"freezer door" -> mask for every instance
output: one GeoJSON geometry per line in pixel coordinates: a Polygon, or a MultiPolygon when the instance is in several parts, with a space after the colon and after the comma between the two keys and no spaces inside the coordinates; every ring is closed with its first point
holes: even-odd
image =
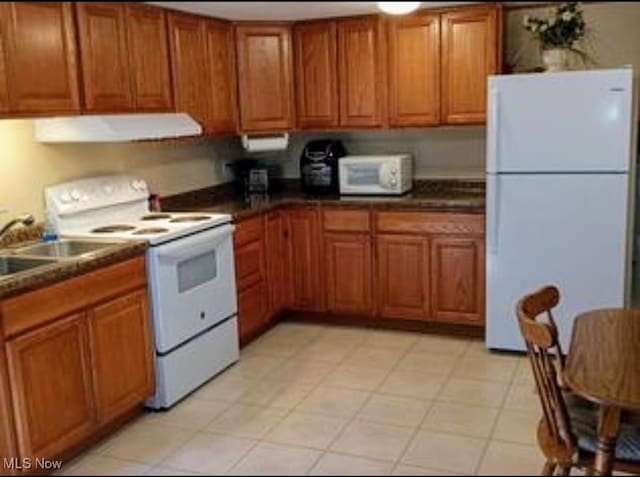
{"type": "Polygon", "coordinates": [[[607,307],[620,307],[624,305],[627,258],[626,249],[628,176],[624,174],[610,174],[489,175],[487,179],[487,253],[486,342],[489,349],[523,350],[524,346],[517,323],[515,309],[517,301],[526,294],[548,284],[556,285],[561,291],[561,300],[555,316],[559,329],[560,340],[566,351],[570,340],[573,318],[585,310],[607,307]]]}
{"type": "Polygon", "coordinates": [[[499,76],[489,77],[487,147],[487,172],[558,172],[587,171],[628,171],[630,166],[632,130],[632,70],[627,69],[569,72],[499,76]]]}

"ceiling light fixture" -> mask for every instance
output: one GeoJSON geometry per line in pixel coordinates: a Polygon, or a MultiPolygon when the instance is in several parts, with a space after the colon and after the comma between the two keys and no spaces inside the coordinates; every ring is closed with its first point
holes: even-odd
{"type": "Polygon", "coordinates": [[[421,2],[405,2],[387,1],[385,2],[377,2],[379,9],[386,13],[396,15],[400,15],[409,13],[414,11],[419,8],[421,2]]]}

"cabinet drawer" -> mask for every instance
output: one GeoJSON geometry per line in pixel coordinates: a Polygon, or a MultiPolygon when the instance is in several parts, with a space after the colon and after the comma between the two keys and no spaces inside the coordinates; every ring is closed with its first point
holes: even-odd
{"type": "Polygon", "coordinates": [[[378,212],[376,215],[376,227],[378,231],[386,233],[443,234],[484,234],[485,230],[485,217],[481,214],[455,213],[431,212],[378,212]]]}
{"type": "Polygon", "coordinates": [[[236,249],[250,242],[257,241],[261,239],[264,235],[264,216],[260,214],[260,216],[237,223],[234,235],[234,242],[236,249]]]}
{"type": "Polygon", "coordinates": [[[107,267],[87,274],[72,278],[56,284],[0,302],[0,315],[3,316],[5,336],[9,337],[14,336],[26,330],[88,306],[126,291],[141,287],[146,284],[146,274],[144,256],[136,258],[107,267]]]}
{"type": "Polygon", "coordinates": [[[236,249],[235,254],[236,275],[237,287],[239,292],[258,282],[266,280],[266,270],[264,256],[264,243],[261,238],[256,241],[248,243],[236,249]]]}
{"type": "Polygon", "coordinates": [[[325,231],[350,232],[370,232],[370,214],[368,210],[364,209],[329,209],[323,211],[323,227],[325,231]]]}

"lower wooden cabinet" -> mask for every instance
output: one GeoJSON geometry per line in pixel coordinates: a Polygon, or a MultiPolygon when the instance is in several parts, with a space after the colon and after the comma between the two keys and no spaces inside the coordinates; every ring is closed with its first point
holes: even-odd
{"type": "Polygon", "coordinates": [[[445,322],[465,324],[484,324],[484,297],[485,293],[484,240],[479,238],[453,237],[436,237],[431,240],[431,273],[432,295],[432,318],[445,322]]]}
{"type": "Polygon", "coordinates": [[[0,401],[0,457],[57,459],[80,447],[107,427],[142,405],[153,392],[153,355],[143,257],[138,257],[0,302],[1,315],[4,326],[0,327],[0,401]],[[21,315],[30,326],[17,326],[15,320],[21,315]],[[65,305],[52,306],[55,299],[60,299],[65,305]],[[50,301],[42,303],[43,297],[49,297],[50,301]]]}
{"type": "Polygon", "coordinates": [[[94,395],[92,388],[91,366],[86,315],[82,313],[58,321],[25,334],[6,343],[6,347],[12,395],[18,450],[21,457],[52,457],[81,442],[94,427],[95,414],[94,395]]]}
{"type": "Polygon", "coordinates": [[[324,311],[324,290],[322,276],[323,272],[322,265],[322,244],[319,211],[317,207],[296,207],[288,210],[289,258],[289,267],[291,279],[291,292],[290,303],[291,307],[298,310],[313,311],[324,311]]]}
{"type": "Polygon", "coordinates": [[[333,233],[325,235],[324,251],[326,272],[327,309],[331,312],[340,313],[369,314],[373,313],[372,284],[372,248],[370,235],[364,234],[333,233]]]}
{"type": "Polygon", "coordinates": [[[289,287],[287,264],[287,248],[285,216],[280,211],[269,213],[266,218],[266,253],[267,273],[270,296],[271,314],[273,317],[284,310],[288,303],[289,287]]]}
{"type": "Polygon", "coordinates": [[[242,344],[246,343],[266,328],[268,324],[269,314],[269,294],[266,282],[261,281],[238,293],[238,319],[239,337],[242,344]]]}
{"type": "Polygon", "coordinates": [[[377,256],[378,262],[377,279],[379,306],[379,311],[382,317],[425,320],[429,317],[430,309],[430,290],[429,243],[428,239],[422,236],[400,235],[377,235],[377,256]]]}
{"type": "Polygon", "coordinates": [[[97,307],[89,312],[89,327],[90,343],[93,359],[94,378],[96,391],[98,420],[101,424],[111,421],[120,414],[143,400],[154,391],[154,375],[152,357],[152,345],[148,322],[147,299],[145,290],[108,302],[97,307]]]}

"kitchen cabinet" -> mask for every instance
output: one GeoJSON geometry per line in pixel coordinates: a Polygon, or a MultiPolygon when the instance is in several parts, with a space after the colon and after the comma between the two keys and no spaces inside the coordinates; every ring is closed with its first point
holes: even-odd
{"type": "Polygon", "coordinates": [[[376,237],[378,264],[377,276],[379,307],[380,316],[391,318],[426,320],[430,313],[430,259],[429,242],[428,238],[422,236],[402,235],[389,235],[383,234],[376,237]]]}
{"type": "Polygon", "coordinates": [[[386,86],[385,48],[383,25],[381,17],[375,16],[366,16],[337,21],[339,69],[340,127],[382,127],[385,116],[386,86]]]}
{"type": "Polygon", "coordinates": [[[277,211],[266,214],[266,243],[267,281],[269,286],[269,290],[271,303],[271,317],[273,318],[283,311],[287,305],[289,293],[289,285],[287,269],[287,250],[286,227],[284,213],[277,211]]]}
{"type": "Polygon", "coordinates": [[[332,128],[338,126],[339,116],[338,85],[337,32],[336,21],[321,21],[302,22],[295,25],[293,31],[295,66],[297,117],[298,126],[303,129],[324,128],[332,128]]]}
{"type": "Polygon", "coordinates": [[[393,127],[422,126],[437,125],[440,120],[440,15],[422,12],[412,15],[390,18],[388,22],[389,125],[393,127]]]}
{"type": "Polygon", "coordinates": [[[71,2],[7,2],[0,7],[0,49],[4,49],[4,57],[0,59],[0,70],[4,69],[4,75],[0,74],[0,109],[21,115],[45,113],[72,113],[80,111],[80,104],[75,37],[76,33],[71,2]]]}
{"type": "Polygon", "coordinates": [[[207,55],[206,62],[208,70],[208,82],[207,91],[210,96],[210,105],[208,117],[205,125],[205,132],[209,134],[235,134],[237,127],[237,105],[235,59],[235,48],[233,32],[233,28],[230,23],[216,20],[206,20],[205,32],[207,55]]]}
{"type": "Polygon", "coordinates": [[[371,239],[368,234],[338,233],[331,233],[324,236],[324,243],[326,274],[327,308],[330,312],[368,315],[373,312],[372,287],[372,248],[371,239]]]}
{"type": "Polygon", "coordinates": [[[484,300],[485,290],[484,281],[485,277],[484,266],[484,242],[483,238],[467,237],[451,237],[444,236],[432,238],[431,246],[432,317],[436,320],[452,323],[471,324],[484,324],[484,300]]]}
{"type": "Polygon", "coordinates": [[[288,212],[289,258],[289,269],[291,284],[290,304],[293,309],[308,311],[324,311],[324,295],[322,257],[322,240],[318,208],[301,206],[292,208],[288,212]]]}
{"type": "Polygon", "coordinates": [[[266,282],[260,281],[239,292],[238,295],[238,323],[240,343],[243,345],[255,337],[261,332],[265,330],[268,324],[269,314],[269,294],[266,282]]]}
{"type": "Polygon", "coordinates": [[[97,403],[97,418],[100,423],[107,423],[142,401],[154,391],[154,375],[152,357],[152,345],[148,320],[146,291],[139,291],[101,304],[89,312],[89,330],[91,353],[93,360],[94,375],[97,403]]]}
{"type": "Polygon", "coordinates": [[[90,112],[120,112],[134,110],[134,101],[131,80],[131,70],[127,45],[127,15],[125,3],[113,2],[77,2],[76,6],[78,27],[78,35],[81,58],[85,109],[90,112]]]}
{"type": "Polygon", "coordinates": [[[293,74],[290,27],[278,25],[243,25],[236,26],[236,41],[238,84],[238,96],[240,107],[240,129],[245,132],[256,132],[290,130],[294,127],[293,88],[293,74]]]}
{"type": "Polygon", "coordinates": [[[145,262],[143,257],[136,257],[23,294],[0,301],[0,410],[0,449],[4,457],[58,459],[94,441],[96,437],[141,406],[153,392],[153,354],[146,288],[145,262]]]}
{"type": "Polygon", "coordinates": [[[133,106],[138,111],[171,111],[173,104],[169,63],[169,57],[165,11],[154,6],[128,2],[126,6],[127,34],[130,69],[133,92],[133,106]]]}
{"type": "Polygon", "coordinates": [[[172,73],[175,105],[176,111],[189,114],[205,128],[208,121],[210,106],[208,69],[203,67],[206,63],[206,43],[205,22],[199,17],[186,14],[170,12],[168,16],[168,24],[172,65],[172,73]]]}
{"type": "Polygon", "coordinates": [[[442,32],[442,86],[441,121],[448,124],[484,123],[486,119],[487,87],[487,76],[500,72],[501,40],[501,7],[497,5],[485,5],[478,7],[468,7],[442,14],[441,26],[442,32]]]}
{"type": "Polygon", "coordinates": [[[77,444],[87,437],[92,428],[95,415],[91,376],[91,368],[86,317],[84,313],[79,313],[28,333],[6,343],[10,381],[12,389],[18,448],[21,457],[42,458],[52,457],[77,444]]]}

